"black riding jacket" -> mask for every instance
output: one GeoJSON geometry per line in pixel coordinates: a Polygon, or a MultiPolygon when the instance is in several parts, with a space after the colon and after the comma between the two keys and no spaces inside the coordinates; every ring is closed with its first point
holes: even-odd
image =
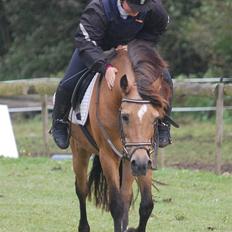
{"type": "Polygon", "coordinates": [[[76,46],[79,51],[80,58],[81,58],[87,67],[92,68],[97,72],[104,73],[107,61],[103,52],[117,46],[126,44],[134,39],[140,39],[152,42],[157,43],[161,34],[166,30],[169,18],[166,11],[159,0],[153,0],[154,4],[152,10],[146,13],[140,13],[135,17],[128,16],[127,19],[122,19],[117,8],[117,0],[92,0],[85,9],[80,19],[80,23],[77,30],[75,37],[76,46]]]}

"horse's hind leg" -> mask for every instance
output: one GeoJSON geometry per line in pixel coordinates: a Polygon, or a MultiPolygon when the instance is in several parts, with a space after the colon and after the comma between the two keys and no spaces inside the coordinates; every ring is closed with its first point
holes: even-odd
{"type": "Polygon", "coordinates": [[[71,146],[73,154],[73,167],[75,174],[75,187],[77,196],[79,200],[80,213],[80,217],[78,231],[81,232],[88,232],[91,230],[90,229],[87,218],[86,205],[86,199],[88,192],[87,180],[87,176],[88,164],[90,156],[85,150],[79,149],[78,148],[74,140],[72,138],[71,140],[71,146]]]}

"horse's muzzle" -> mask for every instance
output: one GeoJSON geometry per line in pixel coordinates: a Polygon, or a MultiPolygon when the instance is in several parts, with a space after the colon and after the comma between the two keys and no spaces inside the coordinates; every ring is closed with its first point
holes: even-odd
{"type": "Polygon", "coordinates": [[[136,151],[137,152],[133,154],[131,161],[131,167],[133,176],[145,176],[147,172],[147,170],[151,168],[152,164],[152,161],[147,154],[146,150],[140,149],[136,151]]]}

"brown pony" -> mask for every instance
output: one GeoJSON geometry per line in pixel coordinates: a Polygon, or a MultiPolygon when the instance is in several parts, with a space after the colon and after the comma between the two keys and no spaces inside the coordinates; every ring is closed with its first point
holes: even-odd
{"type": "Polygon", "coordinates": [[[153,151],[153,140],[156,128],[157,119],[164,117],[167,104],[167,100],[170,96],[171,92],[167,84],[163,79],[163,71],[166,67],[166,63],[161,58],[146,42],[134,41],[128,44],[128,52],[124,51],[119,51],[115,58],[111,62],[118,70],[114,86],[112,90],[108,89],[105,78],[98,79],[95,85],[91,102],[87,127],[98,148],[97,150],[85,137],[79,126],[71,124],[71,147],[73,154],[73,165],[76,181],[75,180],[76,193],[78,197],[80,205],[80,211],[79,232],[89,232],[90,229],[87,218],[86,205],[86,197],[90,198],[94,195],[96,205],[110,211],[114,222],[114,232],[118,232],[133,231],[142,232],[146,231],[146,225],[153,208],[153,203],[151,190],[152,186],[152,166],[151,154],[153,151]],[[127,229],[128,223],[128,213],[132,198],[132,185],[136,176],[141,195],[141,202],[139,210],[140,219],[137,229],[127,229]],[[88,164],[92,154],[96,154],[93,163],[92,169],[88,177],[88,164]]]}

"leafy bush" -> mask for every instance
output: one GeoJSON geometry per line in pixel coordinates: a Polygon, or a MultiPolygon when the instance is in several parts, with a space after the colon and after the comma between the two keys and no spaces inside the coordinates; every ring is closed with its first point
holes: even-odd
{"type": "MultiPolygon", "coordinates": [[[[69,61],[74,45],[74,35],[81,14],[87,2],[83,0],[55,0],[47,1],[43,0],[39,1],[21,0],[0,0],[0,80],[27,78],[50,76],[64,71],[69,61]]],[[[169,0],[165,0],[164,3],[170,16],[170,24],[166,34],[161,39],[159,48],[163,56],[169,62],[171,71],[176,75],[185,74],[183,75],[201,77],[205,75],[220,76],[231,76],[232,50],[232,21],[231,17],[232,5],[231,0],[220,1],[214,0],[207,0],[203,1],[197,0],[190,1],[180,0],[173,1],[169,0]]]]}

